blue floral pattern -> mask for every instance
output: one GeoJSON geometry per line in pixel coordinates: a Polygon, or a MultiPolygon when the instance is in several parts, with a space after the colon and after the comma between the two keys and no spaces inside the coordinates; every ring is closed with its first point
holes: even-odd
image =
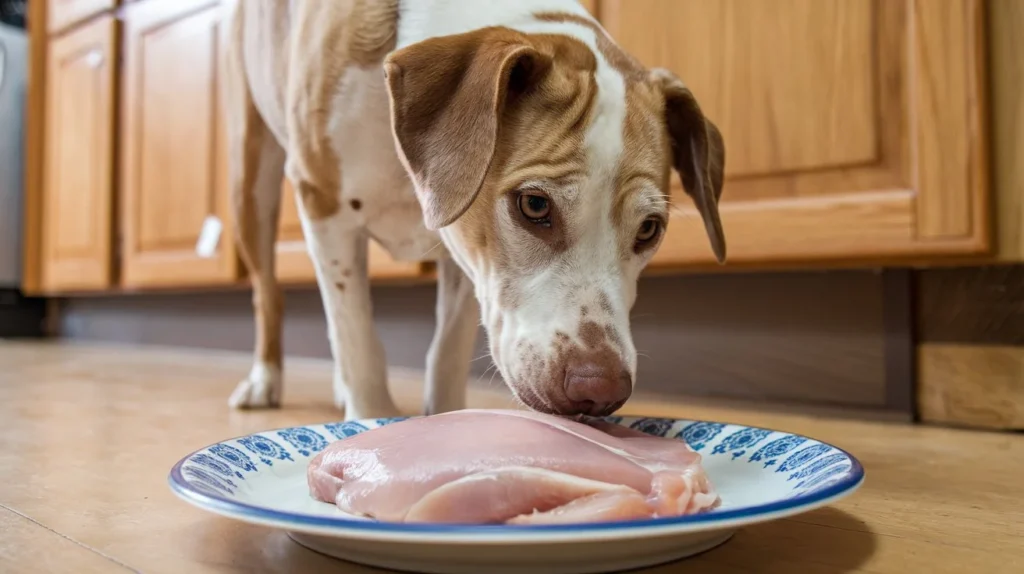
{"type": "Polygon", "coordinates": [[[226,444],[220,444],[210,447],[209,452],[217,456],[238,468],[244,471],[249,472],[257,470],[256,466],[249,457],[242,451],[236,448],[226,444]]]}
{"type": "Polygon", "coordinates": [[[397,422],[399,422],[406,419],[408,417],[392,417],[390,418],[380,418],[375,421],[378,427],[385,426],[397,422]]]}
{"type": "Polygon", "coordinates": [[[771,433],[771,431],[757,428],[744,428],[744,429],[729,435],[713,448],[712,454],[720,454],[731,453],[734,459],[745,454],[746,450],[756,445],[771,433]]]}
{"type": "Polygon", "coordinates": [[[263,463],[269,466],[273,465],[274,460],[293,460],[291,456],[283,446],[272,440],[261,435],[250,435],[250,436],[239,439],[239,443],[245,448],[258,456],[263,463]]]}
{"type": "Polygon", "coordinates": [[[231,477],[243,478],[243,475],[223,461],[201,452],[191,459],[196,463],[212,470],[226,478],[233,478],[231,477]]]}
{"type": "Polygon", "coordinates": [[[342,439],[354,436],[368,430],[366,426],[358,422],[350,421],[351,422],[330,423],[323,426],[334,436],[339,439],[342,439]]]}
{"type": "Polygon", "coordinates": [[[695,451],[700,451],[720,434],[726,425],[721,423],[705,422],[696,422],[685,427],[676,437],[681,438],[695,451]]]}
{"type": "Polygon", "coordinates": [[[798,489],[803,487],[810,488],[820,484],[824,481],[848,470],[848,465],[837,465],[831,467],[823,472],[817,474],[796,485],[797,490],[798,489]]]}
{"type": "Polygon", "coordinates": [[[234,482],[229,479],[216,476],[199,467],[191,466],[183,469],[183,474],[192,478],[212,490],[229,494],[233,494],[237,486],[234,482]]]}
{"type": "Polygon", "coordinates": [[[764,468],[774,465],[779,457],[791,451],[800,445],[806,442],[806,438],[794,435],[789,435],[770,442],[755,452],[749,459],[752,462],[758,462],[764,460],[764,468]]]}
{"type": "Polygon", "coordinates": [[[283,438],[289,443],[294,446],[299,453],[307,457],[324,449],[328,444],[327,439],[310,429],[303,427],[295,427],[281,430],[277,434],[283,438]]]}
{"type": "Polygon", "coordinates": [[[812,463],[801,470],[795,472],[788,477],[787,481],[802,479],[815,474],[836,463],[848,459],[843,453],[836,453],[819,458],[812,463]]]}
{"type": "Polygon", "coordinates": [[[671,430],[674,421],[668,419],[658,418],[642,418],[629,425],[630,428],[652,435],[660,437],[666,436],[671,430]]]}
{"type": "Polygon", "coordinates": [[[776,472],[788,472],[796,469],[815,458],[830,450],[829,446],[822,444],[817,444],[798,451],[785,460],[776,470],[776,472]]]}

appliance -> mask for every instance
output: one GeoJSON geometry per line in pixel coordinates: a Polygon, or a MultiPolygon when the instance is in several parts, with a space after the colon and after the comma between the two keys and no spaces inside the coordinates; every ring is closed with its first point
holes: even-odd
{"type": "Polygon", "coordinates": [[[0,0],[0,337],[23,336],[37,336],[44,333],[45,303],[42,299],[25,298],[20,291],[22,272],[22,228],[23,210],[24,123],[29,51],[29,39],[26,32],[28,0],[0,0]]]}
{"type": "Polygon", "coordinates": [[[0,289],[17,288],[21,283],[23,168],[24,117],[28,56],[28,39],[25,29],[24,12],[27,2],[13,2],[2,0],[0,4],[0,289]]]}

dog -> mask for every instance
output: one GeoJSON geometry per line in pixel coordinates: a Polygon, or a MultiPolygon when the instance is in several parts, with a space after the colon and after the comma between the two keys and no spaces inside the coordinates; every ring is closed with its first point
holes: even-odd
{"type": "Polygon", "coordinates": [[[718,262],[725,262],[726,244],[718,207],[723,185],[724,147],[720,133],[679,78],[666,69],[647,69],[620,47],[576,0],[236,0],[228,4],[224,88],[229,144],[229,174],[240,255],[252,281],[256,330],[255,365],[228,400],[236,408],[277,407],[282,397],[282,295],[274,275],[274,254],[282,177],[292,184],[325,311],[334,366],[334,395],[347,420],[400,414],[387,388],[385,352],[374,327],[367,264],[367,243],[372,237],[398,260],[436,261],[438,270],[437,325],[427,358],[425,414],[462,409],[478,325],[484,325],[492,358],[513,395],[530,410],[561,415],[607,415],[624,405],[635,385],[637,357],[628,322],[640,274],[663,239],[669,219],[669,189],[674,170],[698,209],[718,262]]]}

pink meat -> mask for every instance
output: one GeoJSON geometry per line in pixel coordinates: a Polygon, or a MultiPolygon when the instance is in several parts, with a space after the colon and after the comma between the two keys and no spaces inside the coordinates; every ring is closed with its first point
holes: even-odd
{"type": "Polygon", "coordinates": [[[601,422],[587,424],[532,412],[505,410],[466,410],[397,422],[333,443],[311,461],[306,475],[313,498],[336,504],[342,511],[390,522],[410,522],[544,524],[588,522],[686,515],[706,510],[718,505],[718,497],[700,465],[700,456],[681,441],[655,437],[624,427],[601,422]]]}

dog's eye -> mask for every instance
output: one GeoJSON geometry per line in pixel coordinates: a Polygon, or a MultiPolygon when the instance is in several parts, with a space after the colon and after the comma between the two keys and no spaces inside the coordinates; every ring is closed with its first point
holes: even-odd
{"type": "Polygon", "coordinates": [[[646,243],[654,239],[657,235],[661,226],[661,222],[655,218],[648,218],[641,224],[636,237],[636,241],[641,244],[646,243]]]}
{"type": "Polygon", "coordinates": [[[525,194],[521,194],[518,199],[519,209],[526,218],[534,222],[542,222],[548,218],[551,212],[550,201],[545,197],[539,195],[525,194]]]}

